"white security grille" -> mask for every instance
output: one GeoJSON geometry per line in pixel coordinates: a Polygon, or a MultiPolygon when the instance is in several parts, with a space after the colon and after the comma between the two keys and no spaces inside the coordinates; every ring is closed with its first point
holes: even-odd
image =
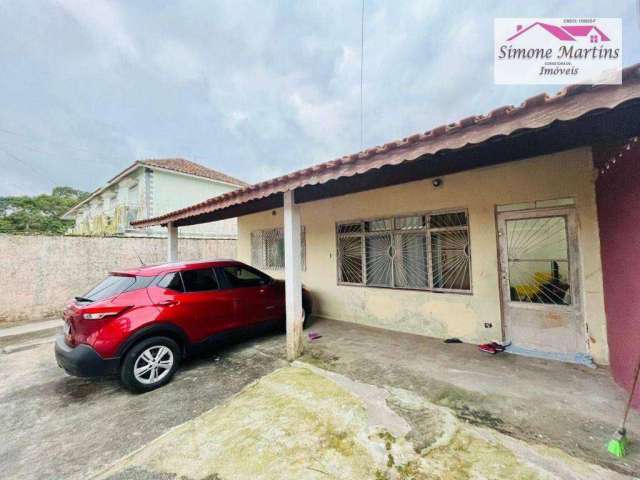
{"type": "Polygon", "coordinates": [[[337,242],[338,282],[344,284],[355,284],[371,286],[443,291],[462,292],[471,291],[469,234],[466,210],[445,213],[423,214],[341,223],[336,226],[337,242]]]}
{"type": "Polygon", "coordinates": [[[564,216],[552,216],[536,218],[511,220],[507,221],[507,242],[509,277],[510,296],[512,301],[561,305],[568,305],[572,304],[568,240],[566,220],[564,216]]]}
{"type": "MultiPolygon", "coordinates": [[[[251,233],[251,252],[252,264],[257,267],[272,270],[284,270],[284,233],[282,228],[274,228],[276,229],[258,230],[251,233]]],[[[301,226],[301,266],[302,270],[306,270],[306,234],[305,227],[301,226]]]]}

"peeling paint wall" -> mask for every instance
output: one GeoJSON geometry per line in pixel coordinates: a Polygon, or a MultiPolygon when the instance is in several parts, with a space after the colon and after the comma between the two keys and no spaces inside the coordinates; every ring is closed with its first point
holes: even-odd
{"type": "MultiPolygon", "coordinates": [[[[109,271],[139,266],[138,255],[147,264],[166,262],[167,242],[165,238],[137,237],[97,237],[26,235],[0,235],[0,273],[5,281],[0,293],[0,323],[36,321],[51,317],[59,317],[64,306],[73,296],[82,295],[104,278],[109,271]]],[[[179,239],[178,258],[184,260],[211,258],[235,258],[236,239],[179,239]]]]}
{"type": "MultiPolygon", "coordinates": [[[[429,179],[300,205],[302,223],[306,228],[307,271],[303,273],[303,283],[313,293],[316,312],[323,316],[401,331],[443,338],[457,336],[470,343],[502,339],[495,212],[495,206],[570,197],[575,197],[582,261],[583,303],[590,337],[589,344],[590,352],[598,363],[608,363],[599,240],[591,150],[584,148],[446,176],[441,187],[435,189],[429,179]],[[336,246],[335,225],[337,221],[450,208],[468,208],[472,262],[472,294],[468,295],[337,285],[336,246]],[[485,322],[492,324],[492,328],[484,328],[485,322]]],[[[282,209],[240,217],[238,223],[238,258],[248,263],[251,259],[250,231],[282,225],[282,209]]],[[[271,271],[272,276],[283,278],[283,271],[271,271]]]]}

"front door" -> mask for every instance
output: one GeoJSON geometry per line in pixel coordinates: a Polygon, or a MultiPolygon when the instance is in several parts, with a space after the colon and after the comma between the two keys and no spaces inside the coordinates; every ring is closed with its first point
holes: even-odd
{"type": "Polygon", "coordinates": [[[580,269],[575,214],[572,209],[552,209],[548,210],[505,212],[498,213],[499,247],[504,338],[516,347],[530,350],[568,355],[586,352],[586,340],[581,301],[580,269]]]}

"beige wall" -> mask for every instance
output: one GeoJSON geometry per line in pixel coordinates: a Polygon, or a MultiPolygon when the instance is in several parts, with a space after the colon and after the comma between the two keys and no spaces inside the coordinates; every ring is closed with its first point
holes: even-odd
{"type": "MultiPolygon", "coordinates": [[[[323,316],[408,332],[443,338],[455,336],[474,343],[502,339],[497,252],[495,209],[497,205],[574,197],[578,220],[582,262],[583,305],[590,338],[589,342],[590,352],[598,363],[608,363],[599,240],[591,151],[585,148],[446,176],[442,187],[434,188],[429,179],[300,205],[302,224],[306,226],[307,249],[307,270],[303,274],[303,282],[314,295],[316,312],[323,316]],[[346,220],[448,208],[467,208],[469,215],[472,267],[472,295],[450,294],[337,285],[335,222],[346,220]],[[484,322],[493,323],[493,328],[484,328],[484,322]]],[[[250,231],[282,225],[282,212],[279,208],[274,216],[271,211],[241,217],[238,222],[238,259],[250,263],[250,231]]],[[[282,278],[283,272],[268,272],[282,278]]]]}
{"type": "MultiPolygon", "coordinates": [[[[50,317],[58,317],[65,304],[71,297],[85,293],[110,271],[139,265],[138,255],[147,264],[167,261],[166,239],[157,238],[50,236],[0,235],[0,271],[4,280],[0,293],[0,322],[35,321],[50,317]]],[[[236,239],[180,239],[178,247],[178,259],[235,258],[236,239]]]]}
{"type": "MultiPolygon", "coordinates": [[[[238,187],[194,176],[177,174],[172,172],[157,169],[153,171],[152,208],[152,216],[157,216],[188,206],[195,204],[226,192],[234,190],[238,187]]],[[[198,225],[184,227],[180,228],[180,234],[185,236],[196,235],[212,235],[235,238],[237,234],[237,220],[233,218],[216,222],[210,222],[198,225]]],[[[163,228],[150,229],[166,234],[163,228]]]]}

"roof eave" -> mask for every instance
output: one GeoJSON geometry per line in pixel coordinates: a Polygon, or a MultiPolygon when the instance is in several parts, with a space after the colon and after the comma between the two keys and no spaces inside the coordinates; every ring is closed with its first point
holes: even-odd
{"type": "Polygon", "coordinates": [[[558,122],[569,122],[599,110],[612,110],[626,102],[640,99],[640,65],[634,65],[623,70],[623,77],[628,84],[620,86],[603,86],[573,85],[567,87],[555,96],[541,94],[525,100],[519,107],[507,106],[495,109],[487,115],[463,119],[456,123],[438,127],[422,134],[413,135],[404,139],[295,172],[215,197],[203,202],[157,217],[135,222],[134,226],[140,228],[183,220],[203,215],[305,186],[318,185],[347,176],[362,174],[370,170],[413,161],[425,155],[435,155],[442,151],[452,151],[506,137],[520,130],[532,131],[550,126],[558,122]]]}

